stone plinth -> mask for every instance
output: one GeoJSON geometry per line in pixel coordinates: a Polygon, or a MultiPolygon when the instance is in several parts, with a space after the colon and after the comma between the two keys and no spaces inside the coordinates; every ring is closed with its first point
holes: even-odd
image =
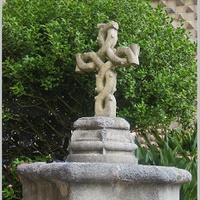
{"type": "Polygon", "coordinates": [[[93,162],[116,163],[129,163],[136,164],[138,163],[137,159],[134,155],[135,150],[138,146],[131,141],[130,127],[129,123],[125,120],[121,118],[116,118],[99,116],[97,117],[85,117],[81,118],[74,122],[74,127],[75,129],[72,134],[71,141],[69,146],[70,154],[67,159],[68,162],[93,162]]]}
{"type": "Polygon", "coordinates": [[[179,169],[172,167],[145,166],[141,165],[125,164],[95,163],[82,163],[78,162],[76,163],[70,162],[72,163],[50,163],[52,164],[41,163],[25,164],[18,166],[17,170],[20,176],[23,187],[23,200],[100,200],[167,200],[179,200],[179,189],[182,184],[191,180],[191,174],[185,170],[179,169]]]}

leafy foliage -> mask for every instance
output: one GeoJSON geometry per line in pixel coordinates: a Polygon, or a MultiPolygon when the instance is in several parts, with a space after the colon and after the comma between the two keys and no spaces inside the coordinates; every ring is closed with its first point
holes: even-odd
{"type": "Polygon", "coordinates": [[[21,156],[18,158],[14,159],[10,161],[6,160],[3,160],[2,170],[3,168],[2,185],[3,186],[2,195],[3,199],[10,200],[14,200],[21,199],[21,189],[20,176],[18,175],[16,170],[18,165],[31,163],[34,162],[51,162],[52,160],[53,159],[49,156],[44,157],[36,156],[35,155],[34,159],[30,159],[30,158],[25,156],[21,156]]]}
{"type": "Polygon", "coordinates": [[[183,185],[181,189],[180,196],[181,200],[197,200],[197,127],[196,123],[187,130],[183,130],[182,127],[168,131],[164,133],[164,140],[160,138],[159,132],[154,131],[153,135],[157,140],[157,145],[152,145],[146,137],[147,148],[142,148],[139,142],[138,144],[139,148],[137,150],[137,155],[140,164],[154,165],[165,166],[173,166],[184,169],[188,170],[192,175],[192,181],[183,185]]]}

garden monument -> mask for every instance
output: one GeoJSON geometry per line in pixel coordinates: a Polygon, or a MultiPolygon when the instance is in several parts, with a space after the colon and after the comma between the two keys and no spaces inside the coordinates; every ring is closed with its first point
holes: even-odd
{"type": "Polygon", "coordinates": [[[95,116],[79,118],[74,124],[75,129],[72,134],[69,149],[69,154],[65,163],[44,163],[40,162],[18,166],[18,172],[20,176],[23,187],[23,200],[121,200],[178,200],[180,187],[184,183],[191,181],[191,174],[185,170],[169,167],[150,166],[138,165],[137,159],[134,154],[135,150],[137,146],[132,140],[129,123],[125,120],[116,116],[116,100],[114,96],[116,89],[116,68],[128,66],[139,65],[138,57],[140,49],[138,45],[132,44],[128,47],[119,47],[115,48],[118,38],[118,23],[112,21],[105,24],[98,24],[99,33],[97,38],[100,49],[96,52],[78,53],[76,56],[76,72],[86,72],[97,71],[96,80],[96,89],[97,95],[95,98],[95,116]]]}

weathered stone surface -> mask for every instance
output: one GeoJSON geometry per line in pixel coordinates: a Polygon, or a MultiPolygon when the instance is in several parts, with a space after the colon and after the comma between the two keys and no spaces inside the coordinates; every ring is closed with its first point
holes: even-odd
{"type": "Polygon", "coordinates": [[[119,130],[123,129],[128,130],[130,129],[130,125],[129,124],[125,119],[121,118],[111,117],[97,116],[95,117],[84,117],[80,118],[76,121],[74,123],[74,128],[77,129],[86,130],[90,130],[102,128],[108,128],[119,129],[119,130]]]}
{"type": "Polygon", "coordinates": [[[96,162],[119,163],[131,163],[136,164],[138,163],[137,159],[134,155],[135,150],[138,146],[132,142],[130,131],[130,127],[129,123],[125,120],[121,118],[115,118],[109,117],[99,116],[97,117],[85,117],[81,118],[74,122],[74,126],[75,130],[72,133],[71,141],[69,147],[70,154],[67,158],[67,162],[96,162]]]}
{"type": "Polygon", "coordinates": [[[56,200],[81,200],[85,199],[90,200],[96,199],[97,200],[107,199],[116,200],[139,200],[137,199],[146,200],[179,200],[179,189],[182,184],[191,181],[191,174],[185,170],[179,169],[172,167],[145,166],[141,165],[123,164],[93,163],[54,163],[50,164],[42,163],[34,163],[32,164],[19,165],[17,169],[20,175],[23,186],[23,200],[56,200]]]}
{"type": "Polygon", "coordinates": [[[121,152],[116,155],[112,155],[114,154],[112,153],[108,155],[103,155],[85,154],[71,154],[67,157],[67,161],[70,162],[76,162],[95,163],[93,162],[100,163],[117,163],[115,164],[124,163],[138,164],[138,160],[133,154],[123,155],[126,154],[121,152]],[[121,155],[121,159],[120,157],[121,155]]]}

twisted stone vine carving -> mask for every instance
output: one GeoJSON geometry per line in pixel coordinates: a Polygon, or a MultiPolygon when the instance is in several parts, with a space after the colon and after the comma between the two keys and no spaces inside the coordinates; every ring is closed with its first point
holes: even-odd
{"type": "Polygon", "coordinates": [[[139,65],[138,55],[139,55],[140,48],[137,44],[133,44],[129,47],[125,47],[125,46],[114,48],[117,42],[118,38],[118,31],[119,27],[117,22],[112,21],[106,24],[102,23],[97,25],[98,30],[99,28],[98,38],[97,38],[100,49],[96,52],[89,52],[81,54],[80,53],[76,54],[76,61],[77,65],[76,68],[76,72],[90,72],[96,70],[99,72],[96,76],[96,87],[95,89],[98,95],[95,98],[95,116],[101,116],[116,117],[116,100],[114,96],[114,92],[116,91],[116,74],[115,70],[117,66],[139,65]]]}

